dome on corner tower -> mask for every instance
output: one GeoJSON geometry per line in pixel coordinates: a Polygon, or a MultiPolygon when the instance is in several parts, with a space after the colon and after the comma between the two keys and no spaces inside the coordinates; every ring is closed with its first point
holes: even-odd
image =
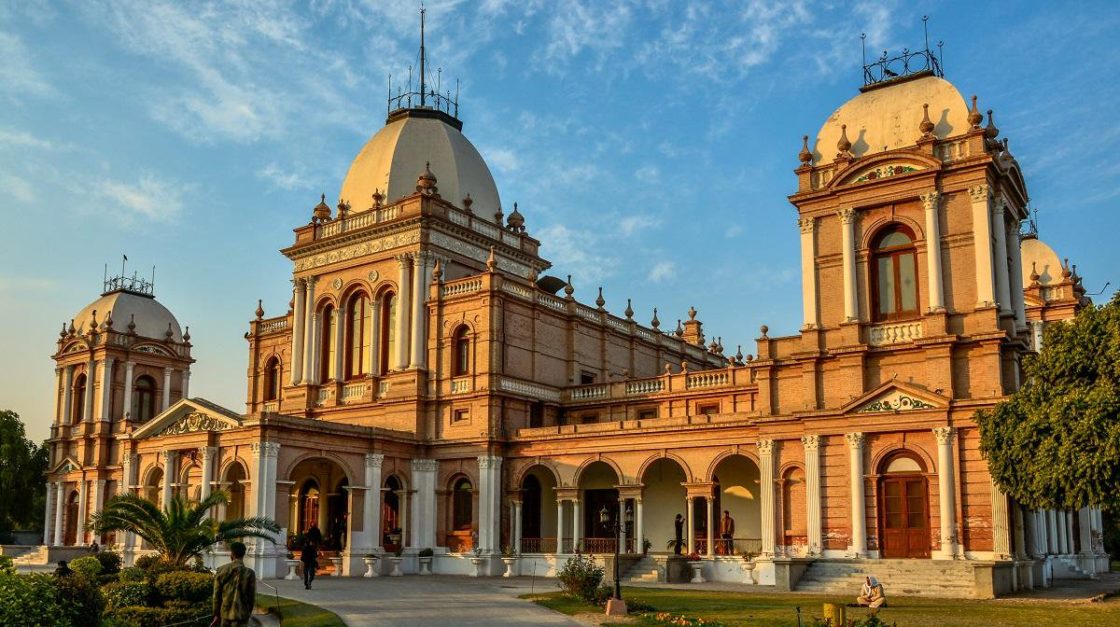
{"type": "Polygon", "coordinates": [[[167,339],[167,331],[171,332],[170,339],[175,342],[183,342],[183,337],[179,323],[171,312],[151,295],[128,290],[118,289],[105,294],[79,311],[73,320],[74,327],[79,334],[84,334],[89,331],[95,318],[99,328],[111,312],[114,331],[127,334],[130,322],[135,324],[134,332],[141,337],[160,340],[167,339]]]}
{"type": "Polygon", "coordinates": [[[437,178],[441,198],[461,207],[463,198],[469,194],[473,201],[472,210],[489,216],[501,206],[498,192],[489,168],[478,151],[461,132],[461,122],[438,111],[422,109],[408,109],[393,112],[385,125],[363,147],[352,163],[341,189],[340,198],[350,204],[353,212],[363,211],[373,206],[372,197],[376,189],[383,193],[386,205],[416,192],[417,177],[425,171],[426,163],[437,178]]]}
{"type": "Polygon", "coordinates": [[[846,134],[852,145],[850,152],[857,157],[905,147],[912,147],[920,137],[919,125],[923,119],[923,104],[928,104],[930,120],[934,123],[933,135],[938,139],[964,134],[970,127],[968,120],[969,108],[959,91],[949,82],[937,76],[923,76],[912,79],[866,89],[833,112],[820,129],[813,150],[815,163],[831,163],[836,156],[843,125],[847,125],[846,134]]]}

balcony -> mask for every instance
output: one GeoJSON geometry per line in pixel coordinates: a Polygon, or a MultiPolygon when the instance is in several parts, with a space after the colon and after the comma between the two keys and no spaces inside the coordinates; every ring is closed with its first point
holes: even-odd
{"type": "Polygon", "coordinates": [[[883,323],[867,327],[868,335],[867,343],[874,347],[893,345],[910,342],[922,338],[924,333],[924,326],[921,320],[906,321],[890,323],[883,323]]]}

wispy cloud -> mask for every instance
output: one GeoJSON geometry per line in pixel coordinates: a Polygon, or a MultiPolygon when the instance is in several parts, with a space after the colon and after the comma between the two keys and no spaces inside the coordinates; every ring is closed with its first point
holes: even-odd
{"type": "Polygon", "coordinates": [[[0,93],[11,100],[18,101],[27,96],[46,96],[54,94],[55,90],[35,64],[30,51],[18,35],[0,31],[0,93]]]}
{"type": "Polygon", "coordinates": [[[588,285],[577,285],[577,298],[583,301],[593,300],[586,296],[592,285],[599,285],[601,281],[615,274],[619,263],[619,258],[604,251],[598,234],[594,231],[570,228],[562,224],[554,224],[540,229],[535,234],[542,242],[542,252],[545,257],[553,261],[560,273],[571,273],[578,282],[586,281],[588,285]]]}
{"type": "Polygon", "coordinates": [[[267,182],[275,188],[286,190],[309,189],[312,185],[303,172],[292,168],[284,168],[274,161],[257,170],[256,174],[257,178],[267,182]]]}
{"type": "Polygon", "coordinates": [[[640,231],[660,225],[660,220],[652,216],[643,214],[624,216],[618,220],[618,231],[625,237],[629,237],[640,231]]]}
{"type": "Polygon", "coordinates": [[[126,223],[139,219],[162,223],[175,221],[179,216],[184,206],[184,197],[193,187],[161,179],[153,175],[144,175],[136,182],[125,182],[106,178],[95,181],[92,186],[93,193],[111,204],[110,213],[126,223]]]}
{"type": "Polygon", "coordinates": [[[20,177],[6,173],[0,173],[0,189],[4,190],[4,194],[14,200],[26,203],[30,203],[35,200],[35,196],[32,184],[28,181],[20,177]]]}
{"type": "Polygon", "coordinates": [[[666,260],[657,262],[652,266],[647,275],[647,280],[653,283],[662,283],[673,277],[676,273],[676,263],[666,260]]]}
{"type": "Polygon", "coordinates": [[[55,148],[55,145],[49,141],[35,136],[28,132],[2,128],[0,128],[0,146],[11,146],[25,148],[31,148],[47,150],[55,148]]]}

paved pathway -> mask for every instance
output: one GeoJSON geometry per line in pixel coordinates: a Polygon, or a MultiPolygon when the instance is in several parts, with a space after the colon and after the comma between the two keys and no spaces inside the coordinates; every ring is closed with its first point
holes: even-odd
{"type": "MultiPolygon", "coordinates": [[[[530,592],[532,583],[529,578],[479,578],[434,575],[430,576],[381,577],[368,579],[319,577],[315,580],[312,591],[305,590],[301,581],[269,580],[269,584],[277,588],[281,596],[313,604],[333,611],[351,626],[379,625],[424,626],[546,625],[576,626],[583,623],[516,597],[530,592]]],[[[536,591],[555,591],[554,579],[536,579],[536,591]]],[[[258,594],[271,594],[271,590],[260,585],[258,594]]]]}

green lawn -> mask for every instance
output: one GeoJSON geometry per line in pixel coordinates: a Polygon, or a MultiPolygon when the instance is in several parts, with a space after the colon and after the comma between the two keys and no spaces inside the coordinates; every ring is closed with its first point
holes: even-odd
{"type": "MultiPolygon", "coordinates": [[[[1120,599],[1110,599],[1100,603],[1061,603],[1049,602],[946,600],[895,597],[889,599],[889,607],[880,610],[879,617],[900,627],[938,627],[963,626],[988,627],[1033,627],[1041,625],[1085,626],[1120,625],[1120,599]]],[[[623,597],[654,607],[658,611],[717,621],[725,625],[747,625],[763,627],[794,627],[798,626],[796,608],[800,606],[803,619],[808,624],[808,617],[821,617],[823,602],[850,602],[843,598],[780,594],[688,591],[670,589],[624,588],[623,597]]],[[[558,592],[525,597],[549,608],[568,614],[602,610],[571,600],[558,592]]],[[[861,618],[867,615],[868,610],[861,608],[848,608],[848,619],[861,618]]],[[[651,621],[642,621],[637,624],[656,624],[651,621]]]]}
{"type": "Polygon", "coordinates": [[[257,606],[266,609],[273,613],[280,613],[284,627],[345,627],[345,623],[334,613],[319,607],[279,596],[279,606],[277,606],[277,598],[269,595],[257,595],[257,606]]]}

